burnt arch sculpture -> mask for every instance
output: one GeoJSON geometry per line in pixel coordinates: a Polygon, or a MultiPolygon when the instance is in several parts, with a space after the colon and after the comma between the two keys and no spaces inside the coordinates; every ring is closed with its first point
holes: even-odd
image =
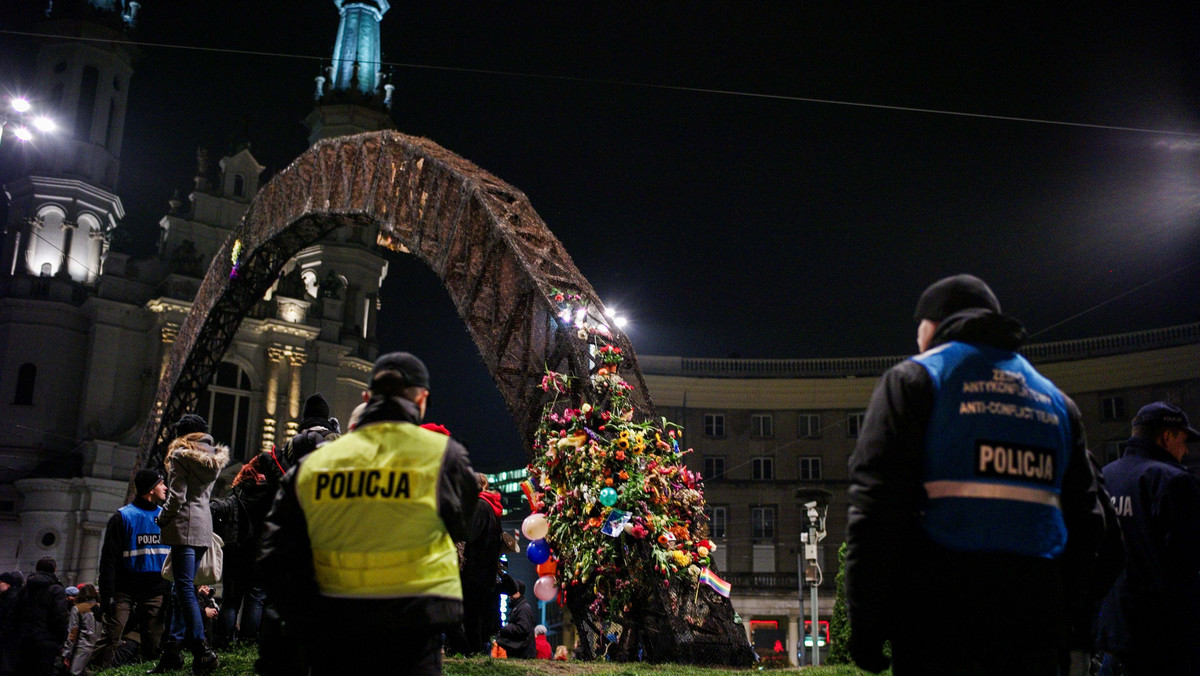
{"type": "MultiPolygon", "coordinates": [[[[600,299],[521,192],[468,161],[425,139],[385,131],[322,141],[312,147],[260,191],[237,227],[215,256],[172,347],[169,363],[157,387],[155,406],[141,440],[139,466],[156,465],[170,440],[170,423],[195,407],[247,313],[275,281],[289,258],[336,228],[353,224],[378,226],[380,246],[416,255],[441,278],[508,407],[528,450],[538,426],[545,398],[539,385],[546,369],[585,375],[591,367],[588,342],[556,315],[555,292],[576,293],[590,310],[589,324],[607,324],[600,299]]],[[[698,639],[683,625],[662,628],[677,637],[646,657],[663,660],[747,663],[750,649],[726,599],[714,602],[709,637],[698,639]],[[696,642],[709,647],[704,656],[695,653],[696,642]]],[[[627,354],[625,379],[635,387],[630,396],[635,415],[646,420],[654,415],[653,405],[628,337],[612,325],[610,342],[627,354]]]]}

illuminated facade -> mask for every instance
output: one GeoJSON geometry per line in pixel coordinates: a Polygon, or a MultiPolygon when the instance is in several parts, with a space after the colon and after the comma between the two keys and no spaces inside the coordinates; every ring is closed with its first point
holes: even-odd
{"type": "MultiPolygon", "coordinates": [[[[36,154],[25,175],[5,185],[11,211],[0,255],[5,263],[0,282],[0,425],[7,431],[0,443],[0,570],[31,570],[38,557],[54,556],[65,581],[94,580],[103,530],[110,515],[123,504],[142,429],[175,336],[209,264],[258,191],[263,168],[244,144],[212,164],[201,150],[189,195],[171,199],[169,212],[160,219],[156,254],[139,259],[108,249],[124,215],[116,183],[133,56],[126,40],[133,20],[124,3],[56,0],[46,33],[103,38],[112,42],[47,40],[38,48],[34,96],[64,112],[65,139],[36,154]]],[[[303,250],[287,264],[279,280],[246,318],[199,407],[217,439],[230,445],[236,462],[225,471],[228,478],[254,453],[286,440],[297,428],[304,398],[320,391],[343,422],[359,401],[377,351],[374,335],[387,263],[377,252],[377,232],[372,227],[346,227],[303,250]]],[[[309,123],[313,140],[392,127],[379,72],[378,22],[388,3],[336,1],[342,15],[335,52],[371,61],[369,87],[352,77],[321,86],[309,123]]]]}

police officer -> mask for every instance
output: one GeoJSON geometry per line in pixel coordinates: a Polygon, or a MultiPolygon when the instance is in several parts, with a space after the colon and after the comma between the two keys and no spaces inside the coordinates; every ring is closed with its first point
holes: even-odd
{"type": "Polygon", "coordinates": [[[167,488],[162,476],[156,469],[141,469],[134,475],[136,498],[120,509],[108,520],[101,552],[99,578],[104,627],[92,664],[98,671],[112,666],[115,648],[120,644],[130,617],[136,612],[136,627],[140,633],[142,654],[145,659],[157,658],[165,618],[161,613],[164,597],[169,590],[169,584],[160,573],[171,548],[161,542],[160,528],[155,521],[166,498],[167,488]]]}
{"type": "Polygon", "coordinates": [[[1073,402],[1017,352],[1026,335],[1019,322],[1002,314],[998,299],[983,281],[968,274],[945,278],[925,289],[916,308],[918,354],[888,370],[874,390],[850,465],[850,505],[847,537],[846,590],[851,630],[850,654],[858,665],[872,672],[887,667],[882,644],[890,638],[894,674],[1058,674],[1067,663],[1070,619],[1078,616],[1103,530],[1103,515],[1078,410],[1073,402]]]}
{"type": "Polygon", "coordinates": [[[410,353],[398,352],[381,355],[373,367],[363,413],[355,431],[312,452],[285,475],[275,504],[267,518],[259,563],[265,585],[289,631],[297,631],[308,650],[313,674],[380,673],[441,674],[441,633],[461,620],[463,604],[455,541],[466,539],[479,489],[465,449],[448,436],[419,427],[429,397],[429,374],[424,364],[410,353]]]}
{"type": "Polygon", "coordinates": [[[1103,602],[1100,619],[1100,647],[1120,658],[1131,675],[1154,674],[1192,675],[1200,672],[1200,483],[1181,463],[1188,451],[1187,442],[1200,441],[1200,435],[1189,423],[1187,415],[1178,407],[1165,402],[1154,402],[1140,409],[1133,421],[1132,437],[1125,443],[1123,456],[1103,468],[1103,476],[1126,538],[1126,569],[1103,602]]]}

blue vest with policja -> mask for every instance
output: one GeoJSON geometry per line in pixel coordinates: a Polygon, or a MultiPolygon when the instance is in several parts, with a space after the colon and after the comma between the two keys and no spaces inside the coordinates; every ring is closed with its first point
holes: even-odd
{"type": "Polygon", "coordinates": [[[1054,384],[1036,371],[1025,358],[1017,353],[984,345],[950,342],[911,358],[927,370],[935,386],[934,406],[925,437],[923,479],[928,501],[919,522],[930,539],[951,550],[974,552],[1001,552],[1055,559],[1062,551],[1068,537],[1059,499],[1072,442],[1071,425],[1065,398],[1054,384]]]}
{"type": "Polygon", "coordinates": [[[170,552],[170,546],[162,544],[160,528],[154,520],[161,511],[161,506],[147,511],[131,503],[118,510],[123,519],[128,539],[123,548],[123,564],[126,570],[134,572],[161,572],[164,563],[170,552]]]}

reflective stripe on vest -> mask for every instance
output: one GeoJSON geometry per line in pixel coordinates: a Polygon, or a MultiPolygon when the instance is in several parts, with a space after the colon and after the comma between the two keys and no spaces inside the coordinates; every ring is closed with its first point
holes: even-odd
{"type": "Polygon", "coordinates": [[[148,510],[142,509],[130,502],[119,510],[124,523],[127,540],[123,547],[122,560],[125,569],[132,572],[160,572],[166,559],[170,552],[170,547],[161,543],[160,527],[153,521],[162,509],[158,507],[148,510]]]}
{"type": "Polygon", "coordinates": [[[408,423],[388,422],[368,424],[312,452],[301,465],[296,479],[296,495],[306,518],[318,586],[323,595],[356,598],[392,598],[424,596],[462,599],[456,549],[438,513],[437,490],[448,437],[408,423]]]}
{"type": "Polygon", "coordinates": [[[1019,354],[986,346],[951,342],[912,358],[929,372],[935,387],[934,405],[925,436],[923,482],[929,500],[920,518],[923,530],[936,543],[957,551],[1003,552],[1048,558],[1058,557],[1065,545],[1067,533],[1059,499],[1072,441],[1066,398],[1019,354]]]}

